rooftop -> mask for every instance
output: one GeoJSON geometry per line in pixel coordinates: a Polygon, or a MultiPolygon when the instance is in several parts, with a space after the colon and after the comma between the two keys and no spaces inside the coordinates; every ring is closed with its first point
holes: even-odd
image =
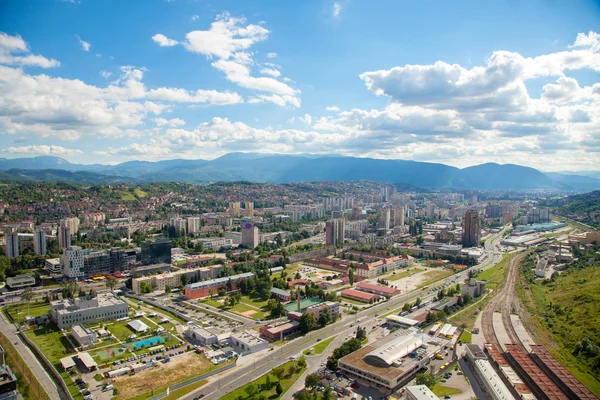
{"type": "Polygon", "coordinates": [[[366,300],[364,301],[369,301],[374,298],[378,296],[377,295],[360,291],[353,289],[345,289],[341,292],[342,296],[347,295],[351,297],[354,297],[358,298],[366,300]]]}
{"type": "Polygon", "coordinates": [[[293,328],[299,325],[299,323],[295,321],[288,321],[281,324],[273,326],[266,326],[267,330],[273,334],[276,334],[280,332],[284,331],[288,329],[293,328]]]}
{"type": "Polygon", "coordinates": [[[291,293],[288,291],[284,290],[274,287],[273,287],[269,290],[273,293],[278,294],[276,295],[287,296],[291,296],[291,293]]]}
{"type": "MultiPolygon", "coordinates": [[[[309,307],[314,305],[322,303],[322,299],[318,298],[305,298],[300,301],[300,311],[305,310],[309,307]]],[[[295,301],[289,303],[285,305],[285,309],[288,311],[297,311],[297,302],[295,301]]]]}
{"type": "Polygon", "coordinates": [[[247,344],[251,346],[267,342],[265,340],[261,338],[256,334],[249,331],[242,331],[242,332],[234,334],[231,335],[232,338],[242,341],[247,344]]]}
{"type": "Polygon", "coordinates": [[[185,286],[185,289],[192,290],[203,288],[210,287],[220,284],[225,284],[230,280],[235,281],[241,279],[253,277],[255,273],[249,272],[244,273],[220,278],[189,284],[185,286]]]}
{"type": "Polygon", "coordinates": [[[71,299],[64,299],[51,302],[51,308],[55,310],[59,313],[69,313],[87,309],[89,309],[127,304],[124,300],[112,293],[106,292],[108,293],[102,293],[92,296],[88,296],[83,298],[71,299]]]}
{"type": "Polygon", "coordinates": [[[407,392],[411,394],[416,400],[436,400],[440,399],[426,386],[424,385],[417,385],[411,386],[406,387],[407,392]]]}
{"type": "Polygon", "coordinates": [[[389,320],[399,323],[403,325],[412,326],[418,325],[420,321],[405,317],[396,315],[390,315],[385,318],[389,320]]]}
{"type": "Polygon", "coordinates": [[[397,293],[400,292],[396,289],[381,285],[373,284],[366,282],[360,282],[355,286],[359,289],[371,290],[386,294],[392,295],[397,293]]]}

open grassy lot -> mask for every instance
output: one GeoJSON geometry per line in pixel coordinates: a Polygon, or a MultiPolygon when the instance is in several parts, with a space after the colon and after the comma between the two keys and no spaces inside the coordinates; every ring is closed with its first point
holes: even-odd
{"type": "Polygon", "coordinates": [[[25,317],[29,315],[36,317],[44,315],[47,315],[50,308],[49,304],[43,303],[35,303],[31,302],[29,305],[25,304],[19,305],[13,305],[6,307],[6,311],[10,313],[16,323],[23,322],[25,317]]]}
{"type": "Polygon", "coordinates": [[[322,341],[313,346],[314,350],[314,352],[309,352],[309,350],[304,350],[303,354],[311,356],[314,355],[318,355],[322,353],[327,347],[336,337],[336,336],[329,338],[322,341]]]}
{"type": "Polygon", "coordinates": [[[424,269],[420,268],[410,268],[401,272],[397,271],[396,270],[395,274],[388,275],[385,279],[392,281],[398,280],[404,278],[405,278],[413,274],[424,271],[424,269]]]}
{"type": "Polygon", "coordinates": [[[464,329],[459,339],[463,343],[471,343],[472,341],[472,334],[470,330],[468,329],[464,329]]]}
{"type": "Polygon", "coordinates": [[[427,278],[418,286],[420,287],[428,286],[430,285],[453,274],[453,271],[448,270],[444,269],[440,269],[438,270],[434,270],[426,272],[425,274],[427,278]]]}
{"type": "MultiPolygon", "coordinates": [[[[220,398],[222,400],[250,399],[251,398],[246,391],[247,386],[254,385],[258,391],[260,393],[270,400],[280,399],[280,396],[276,394],[277,378],[270,373],[264,375],[252,382],[220,398]],[[269,378],[272,385],[267,385],[267,375],[269,378]]],[[[288,370],[291,365],[296,365],[296,361],[288,361],[282,365],[286,374],[279,383],[281,384],[283,390],[282,395],[286,392],[302,374],[305,369],[296,368],[295,372],[290,375],[288,370]]]]}
{"type": "Polygon", "coordinates": [[[208,380],[201,380],[199,381],[179,389],[170,392],[169,396],[165,397],[165,400],[176,400],[206,384],[208,380]]]}
{"type": "Polygon", "coordinates": [[[116,399],[134,399],[136,398],[145,399],[155,394],[165,391],[167,387],[195,376],[208,372],[218,367],[211,363],[201,355],[194,352],[189,352],[183,355],[173,357],[169,363],[159,363],[157,367],[140,372],[130,376],[124,376],[115,378],[113,383],[118,392],[116,399]]]}
{"type": "Polygon", "coordinates": [[[439,397],[443,397],[447,395],[454,395],[462,393],[462,391],[458,389],[446,386],[440,385],[435,385],[432,390],[432,391],[435,395],[439,397]]]}
{"type": "Polygon", "coordinates": [[[248,296],[243,296],[240,302],[232,307],[227,306],[223,305],[220,301],[213,299],[208,298],[201,300],[201,303],[217,308],[221,310],[236,313],[251,319],[262,319],[265,317],[265,313],[259,308],[266,306],[267,301],[264,301],[257,299],[252,298],[248,296]]]}
{"type": "Polygon", "coordinates": [[[528,328],[533,330],[535,340],[541,341],[555,358],[583,383],[598,396],[600,396],[600,371],[594,365],[596,358],[584,349],[576,357],[573,353],[574,349],[586,339],[590,341],[591,347],[599,344],[597,334],[600,330],[599,306],[600,302],[600,265],[597,261],[594,266],[572,271],[562,275],[553,282],[549,282],[545,284],[538,280],[533,283],[526,283],[524,279],[520,280],[517,287],[517,292],[525,307],[525,318],[529,323],[528,328]]]}

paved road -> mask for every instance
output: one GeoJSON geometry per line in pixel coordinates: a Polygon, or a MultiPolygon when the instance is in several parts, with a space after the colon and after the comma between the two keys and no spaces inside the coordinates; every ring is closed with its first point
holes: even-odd
{"type": "Polygon", "coordinates": [[[17,350],[27,365],[47,392],[51,399],[61,399],[66,398],[62,389],[54,382],[28,347],[23,343],[18,335],[16,335],[17,330],[15,326],[8,321],[2,312],[2,316],[0,319],[0,330],[14,343],[17,350]]]}

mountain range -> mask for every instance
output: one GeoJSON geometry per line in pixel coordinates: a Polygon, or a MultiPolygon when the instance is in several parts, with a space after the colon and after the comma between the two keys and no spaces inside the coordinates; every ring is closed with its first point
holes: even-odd
{"type": "Polygon", "coordinates": [[[62,158],[53,156],[43,156],[28,158],[0,159],[0,181],[71,181],[89,184],[172,182],[208,183],[218,181],[243,181],[281,183],[315,181],[335,181],[372,180],[407,184],[428,189],[500,189],[513,190],[534,189],[558,189],[587,190],[600,188],[600,180],[591,172],[575,175],[563,173],[545,173],[533,168],[511,164],[488,163],[460,169],[442,164],[401,160],[378,159],[335,156],[288,155],[246,153],[230,153],[213,160],[193,160],[181,159],[152,162],[146,161],[130,161],[115,165],[93,164],[89,165],[72,163],[62,158]]]}

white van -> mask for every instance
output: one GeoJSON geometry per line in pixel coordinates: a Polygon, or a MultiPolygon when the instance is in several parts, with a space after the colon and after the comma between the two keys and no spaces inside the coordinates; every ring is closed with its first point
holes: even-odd
{"type": "Polygon", "coordinates": [[[102,389],[103,393],[105,391],[109,391],[114,389],[114,387],[111,383],[110,385],[108,385],[102,389]]]}

